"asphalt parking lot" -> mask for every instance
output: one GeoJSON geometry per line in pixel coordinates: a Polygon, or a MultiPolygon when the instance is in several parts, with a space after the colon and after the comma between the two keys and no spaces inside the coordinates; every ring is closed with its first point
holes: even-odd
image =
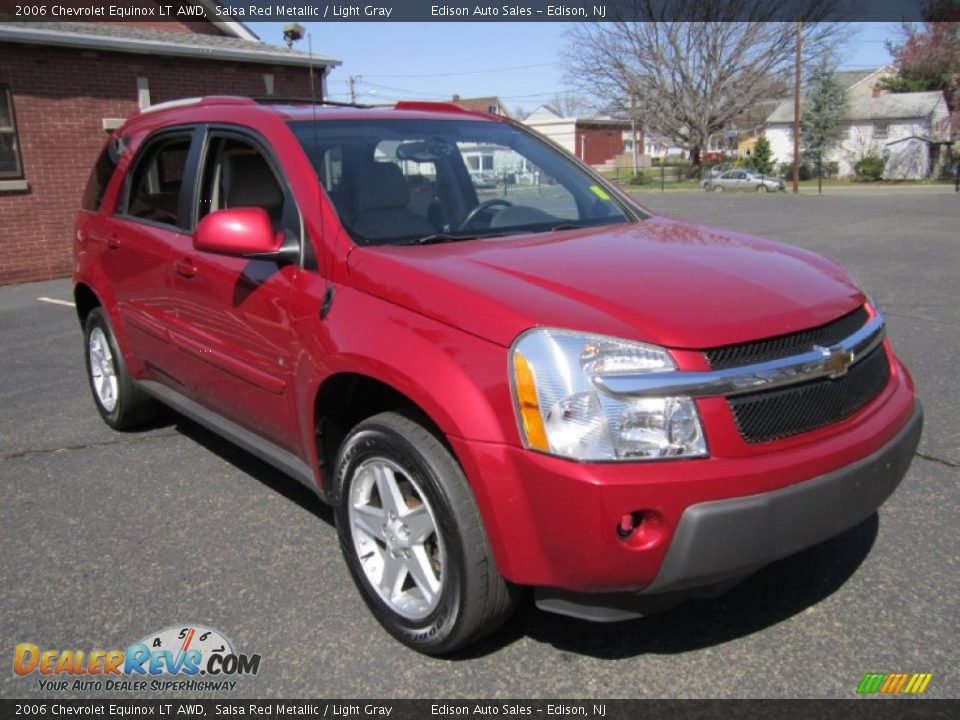
{"type": "Polygon", "coordinates": [[[625,698],[629,697],[850,697],[866,672],[931,672],[926,696],[960,698],[960,546],[957,519],[960,508],[960,387],[960,197],[949,188],[830,192],[826,196],[741,196],[694,192],[641,193],[639,200],[658,212],[754,233],[824,253],[846,265],[886,311],[892,343],[913,372],[927,415],[923,441],[905,482],[877,515],[842,536],[765,569],[722,598],[688,603],[664,614],[617,625],[595,625],[538,612],[527,598],[508,627],[460,658],[440,660],[421,657],[390,639],[363,605],[340,556],[330,511],[293,481],[199,427],[178,417],[149,431],[120,434],[107,429],[97,415],[84,378],[81,334],[71,307],[38,299],[70,301],[70,284],[65,280],[0,288],[0,326],[4,372],[0,374],[0,571],[4,586],[0,600],[0,697],[42,696],[36,677],[20,678],[10,670],[14,644],[28,642],[52,649],[124,648],[154,630],[183,623],[201,623],[223,631],[240,651],[263,656],[259,675],[241,679],[231,697],[625,698]]]}

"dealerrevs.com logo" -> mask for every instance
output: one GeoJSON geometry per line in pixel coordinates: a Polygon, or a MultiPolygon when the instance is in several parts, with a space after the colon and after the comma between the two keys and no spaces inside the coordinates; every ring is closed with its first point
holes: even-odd
{"type": "Polygon", "coordinates": [[[171,690],[180,691],[231,691],[238,685],[234,677],[258,674],[261,658],[259,654],[242,654],[235,652],[232,642],[218,630],[197,625],[170,626],[147,636],[123,650],[74,650],[42,649],[33,643],[19,643],[14,650],[13,670],[19,676],[37,675],[38,688],[45,691],[79,691],[134,692],[171,690]]]}

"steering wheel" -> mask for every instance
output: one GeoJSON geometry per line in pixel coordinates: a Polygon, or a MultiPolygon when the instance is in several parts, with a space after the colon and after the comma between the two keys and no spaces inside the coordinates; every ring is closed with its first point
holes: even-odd
{"type": "Polygon", "coordinates": [[[513,204],[504,198],[492,198],[492,199],[482,202],[470,211],[460,225],[458,229],[462,230],[467,228],[476,218],[481,213],[493,207],[500,206],[512,208],[513,204]]]}

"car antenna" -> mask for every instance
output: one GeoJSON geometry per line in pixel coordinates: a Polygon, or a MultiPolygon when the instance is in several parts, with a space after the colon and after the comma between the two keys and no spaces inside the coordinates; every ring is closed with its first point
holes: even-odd
{"type": "Polygon", "coordinates": [[[313,69],[312,33],[307,33],[308,45],[308,52],[310,60],[311,113],[312,117],[313,151],[307,155],[314,167],[314,172],[317,178],[317,202],[316,206],[321,222],[321,241],[319,247],[319,259],[320,271],[325,283],[325,287],[320,310],[320,319],[324,321],[330,310],[335,292],[333,284],[327,274],[326,261],[326,242],[323,234],[322,202],[321,178],[319,168],[315,161],[319,146],[317,127],[317,107],[319,103],[313,69]]]}

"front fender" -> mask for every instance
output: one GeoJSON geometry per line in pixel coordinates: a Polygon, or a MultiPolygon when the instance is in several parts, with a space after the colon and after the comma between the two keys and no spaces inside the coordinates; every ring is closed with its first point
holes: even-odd
{"type": "Polygon", "coordinates": [[[345,286],[340,286],[326,321],[312,316],[313,331],[301,336],[310,362],[310,376],[298,410],[312,428],[313,399],[326,379],[336,374],[346,372],[368,376],[402,393],[426,413],[444,434],[470,440],[515,444],[520,442],[509,390],[507,349],[401,307],[345,286]]]}

